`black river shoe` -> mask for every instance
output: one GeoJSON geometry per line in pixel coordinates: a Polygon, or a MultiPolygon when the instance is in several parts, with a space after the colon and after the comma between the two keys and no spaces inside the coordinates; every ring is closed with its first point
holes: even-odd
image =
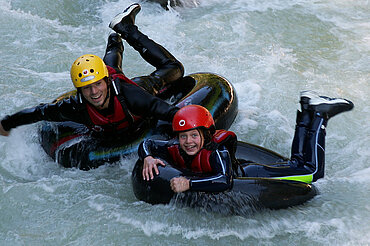
{"type": "Polygon", "coordinates": [[[114,17],[112,21],[110,22],[109,27],[115,31],[119,25],[120,24],[124,25],[129,24],[134,25],[135,23],[135,19],[136,15],[140,12],[141,8],[141,6],[137,3],[133,3],[135,4],[132,4],[128,7],[121,13],[120,13],[114,17]]]}
{"type": "Polygon", "coordinates": [[[354,104],[350,101],[346,99],[338,98],[331,98],[324,96],[320,96],[310,91],[305,91],[301,92],[301,105],[303,101],[304,102],[307,102],[308,99],[308,109],[313,111],[316,112],[325,114],[330,118],[338,114],[343,112],[352,110],[354,106],[354,104]]]}

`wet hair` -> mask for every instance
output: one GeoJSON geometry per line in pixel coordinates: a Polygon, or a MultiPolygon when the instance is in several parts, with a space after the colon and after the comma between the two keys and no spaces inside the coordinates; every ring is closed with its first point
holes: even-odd
{"type": "Polygon", "coordinates": [[[203,137],[204,141],[203,147],[204,146],[205,146],[210,143],[212,139],[212,135],[210,130],[205,128],[199,128],[198,131],[200,131],[203,137]]]}

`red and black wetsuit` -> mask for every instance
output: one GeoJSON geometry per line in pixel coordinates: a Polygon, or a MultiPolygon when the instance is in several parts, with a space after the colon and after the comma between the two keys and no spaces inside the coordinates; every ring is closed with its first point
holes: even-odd
{"type": "Polygon", "coordinates": [[[104,111],[99,111],[85,100],[79,95],[70,97],[56,103],[46,104],[41,104],[35,107],[26,109],[11,115],[6,116],[1,122],[5,130],[9,130],[18,126],[37,122],[42,120],[59,122],[66,121],[71,121],[85,125],[94,130],[99,131],[116,134],[118,132],[135,132],[136,127],[139,125],[143,118],[152,117],[171,122],[174,115],[179,108],[170,105],[157,97],[151,95],[122,74],[117,73],[115,69],[108,67],[112,82],[110,86],[110,99],[109,108],[104,111]]]}
{"type": "Polygon", "coordinates": [[[177,140],[164,141],[158,140],[153,140],[149,139],[142,142],[139,148],[139,157],[142,161],[148,156],[159,158],[173,165],[193,172],[196,176],[186,177],[190,179],[190,190],[195,191],[218,192],[224,191],[230,189],[232,185],[233,170],[232,165],[235,145],[237,140],[236,136],[233,132],[222,130],[218,130],[213,136],[212,141],[206,147],[201,149],[195,156],[189,156],[181,149],[177,140]]]}

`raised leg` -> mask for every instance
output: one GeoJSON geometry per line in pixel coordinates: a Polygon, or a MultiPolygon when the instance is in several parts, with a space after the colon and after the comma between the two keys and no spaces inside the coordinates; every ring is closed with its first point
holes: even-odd
{"type": "MultiPolygon", "coordinates": [[[[140,5],[136,3],[131,5],[125,10],[113,19],[109,26],[115,31],[120,34],[122,38],[126,40],[127,43],[140,53],[141,56],[149,63],[157,69],[148,76],[134,79],[135,82],[140,82],[141,79],[147,80],[147,84],[149,80],[149,86],[146,84],[143,86],[148,87],[152,86],[155,94],[165,85],[181,78],[184,74],[184,69],[182,64],[168,51],[163,47],[150,39],[144,34],[140,32],[135,24],[135,18],[137,14],[141,9],[140,5]]],[[[145,89],[151,89],[150,87],[145,89]]]]}
{"type": "Polygon", "coordinates": [[[122,72],[122,59],[124,48],[121,37],[117,33],[113,33],[108,37],[108,41],[106,51],[103,60],[105,64],[113,68],[118,71],[122,72]]]}
{"type": "Polygon", "coordinates": [[[310,127],[308,131],[306,140],[304,154],[305,164],[306,168],[312,169],[313,174],[313,182],[320,178],[324,177],[325,165],[325,141],[327,120],[319,113],[315,113],[312,120],[310,127]]]}
{"type": "Polygon", "coordinates": [[[295,131],[295,132],[292,143],[291,154],[291,160],[296,160],[297,164],[303,165],[305,161],[304,156],[304,152],[305,148],[306,138],[311,119],[310,113],[306,110],[301,111],[303,112],[297,111],[297,113],[295,131]]]}
{"type": "Polygon", "coordinates": [[[303,92],[301,95],[301,102],[302,112],[297,111],[297,122],[295,134],[293,139],[291,155],[291,160],[284,163],[277,163],[272,165],[268,165],[253,163],[242,164],[246,177],[273,177],[285,179],[300,180],[304,182],[311,182],[323,177],[325,169],[325,145],[326,127],[328,119],[342,112],[348,111],[353,108],[353,103],[345,99],[329,98],[316,95],[310,92],[303,92]]]}
{"type": "Polygon", "coordinates": [[[329,119],[340,113],[351,110],[354,106],[352,102],[348,100],[339,98],[331,98],[323,96],[319,96],[309,91],[301,92],[301,100],[303,98],[308,101],[307,111],[312,114],[312,118],[305,142],[304,147],[304,160],[306,168],[313,169],[313,182],[320,178],[324,177],[325,169],[325,140],[327,123],[329,119]]]}

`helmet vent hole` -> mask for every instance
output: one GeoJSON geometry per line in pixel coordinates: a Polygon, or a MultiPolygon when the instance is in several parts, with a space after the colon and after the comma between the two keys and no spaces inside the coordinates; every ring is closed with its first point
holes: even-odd
{"type": "Polygon", "coordinates": [[[80,77],[82,77],[82,74],[80,73],[77,75],[80,77]]]}
{"type": "Polygon", "coordinates": [[[94,69],[90,69],[90,73],[94,73],[94,69]]]}

